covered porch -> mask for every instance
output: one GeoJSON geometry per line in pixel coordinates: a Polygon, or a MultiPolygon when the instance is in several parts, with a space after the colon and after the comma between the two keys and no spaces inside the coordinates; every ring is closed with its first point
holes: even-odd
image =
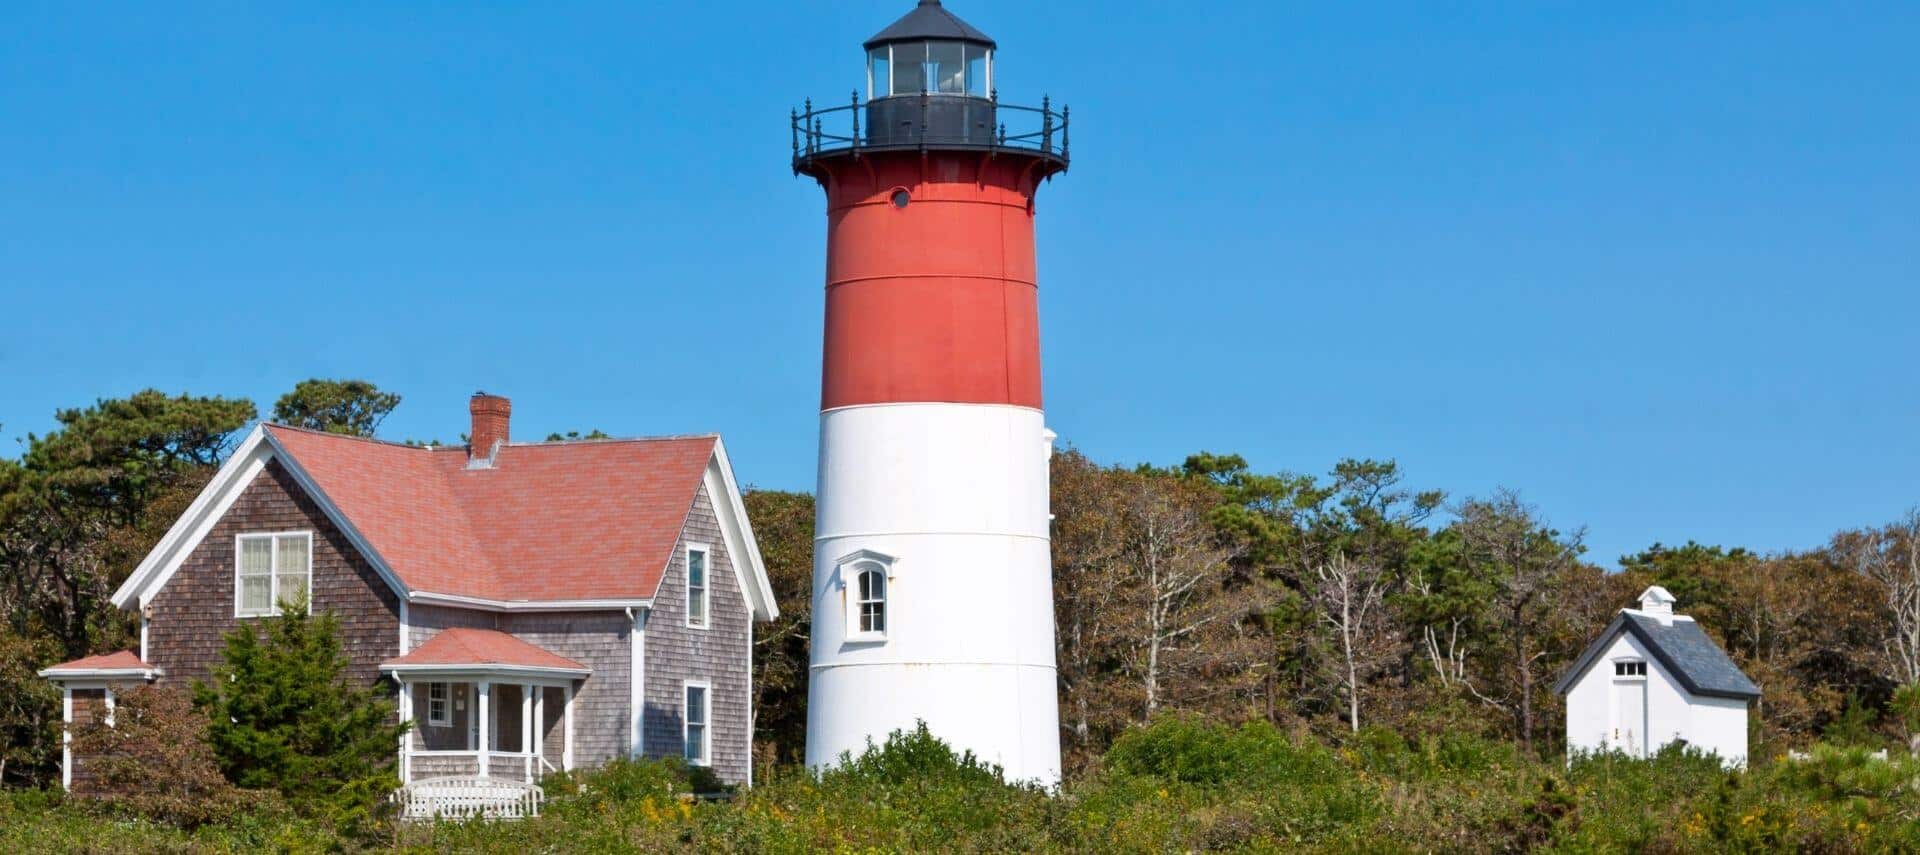
{"type": "Polygon", "coordinates": [[[574,698],[578,681],[590,675],[587,667],[499,631],[461,628],[443,631],[407,655],[383,663],[382,670],[399,684],[399,716],[414,724],[400,746],[399,775],[406,788],[430,784],[444,788],[475,789],[473,781],[535,785],[545,775],[574,768],[574,698]]]}

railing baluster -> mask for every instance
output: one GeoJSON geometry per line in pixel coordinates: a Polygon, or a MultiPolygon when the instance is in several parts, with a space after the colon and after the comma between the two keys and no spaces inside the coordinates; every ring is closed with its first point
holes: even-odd
{"type": "Polygon", "coordinates": [[[1053,130],[1053,115],[1050,109],[1050,96],[1043,96],[1043,105],[1041,111],[1043,115],[1042,140],[1041,151],[1051,153],[1052,149],[1051,142],[1053,130]]]}
{"type": "Polygon", "coordinates": [[[858,148],[860,144],[860,115],[858,90],[853,90],[850,111],[852,115],[852,146],[858,148]]]}
{"type": "Polygon", "coordinates": [[[1069,159],[1070,141],[1070,106],[1063,105],[1060,128],[1062,137],[1061,154],[1062,159],[1069,159]]]}
{"type": "Polygon", "coordinates": [[[796,160],[799,158],[800,151],[799,128],[799,114],[797,109],[790,109],[790,129],[792,133],[792,141],[793,155],[796,160]]]}

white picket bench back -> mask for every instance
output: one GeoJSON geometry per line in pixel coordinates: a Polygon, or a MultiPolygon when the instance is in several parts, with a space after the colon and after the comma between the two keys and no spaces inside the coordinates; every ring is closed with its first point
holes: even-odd
{"type": "Polygon", "coordinates": [[[444,777],[416,781],[395,792],[393,798],[399,804],[402,818],[412,820],[441,818],[454,819],[482,818],[507,819],[538,816],[545,795],[537,785],[492,778],[466,777],[444,777]]]}

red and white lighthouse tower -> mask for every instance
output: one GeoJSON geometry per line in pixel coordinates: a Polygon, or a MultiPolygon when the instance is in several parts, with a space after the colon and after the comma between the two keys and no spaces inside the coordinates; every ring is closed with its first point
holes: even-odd
{"type": "Polygon", "coordinates": [[[822,766],[923,720],[937,737],[1001,766],[1009,779],[1056,783],[1060,777],[1047,466],[1053,443],[1042,414],[1033,205],[1039,185],[1068,166],[1067,111],[1009,105],[994,93],[994,41],[932,0],[921,0],[914,10],[867,42],[868,100],[794,114],[794,170],[817,179],[827,195],[826,309],[807,760],[822,766]]]}

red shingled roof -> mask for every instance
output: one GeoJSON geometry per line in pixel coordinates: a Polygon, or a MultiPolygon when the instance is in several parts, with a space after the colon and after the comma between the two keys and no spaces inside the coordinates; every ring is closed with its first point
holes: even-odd
{"type": "Polygon", "coordinates": [[[715,448],[715,437],[511,444],[501,446],[490,469],[469,469],[465,448],[420,448],[269,424],[266,431],[411,590],[503,601],[538,601],[649,598],[655,594],[715,448]]]}
{"type": "Polygon", "coordinates": [[[561,670],[587,671],[586,666],[543,649],[506,633],[493,630],[470,628],[451,628],[439,632],[426,642],[406,655],[383,662],[382,668],[398,666],[459,666],[478,667],[502,665],[561,670]]]}
{"type": "Polygon", "coordinates": [[[120,651],[112,653],[95,655],[49,667],[45,672],[121,670],[133,671],[150,670],[154,667],[145,662],[133,651],[120,651]]]}

